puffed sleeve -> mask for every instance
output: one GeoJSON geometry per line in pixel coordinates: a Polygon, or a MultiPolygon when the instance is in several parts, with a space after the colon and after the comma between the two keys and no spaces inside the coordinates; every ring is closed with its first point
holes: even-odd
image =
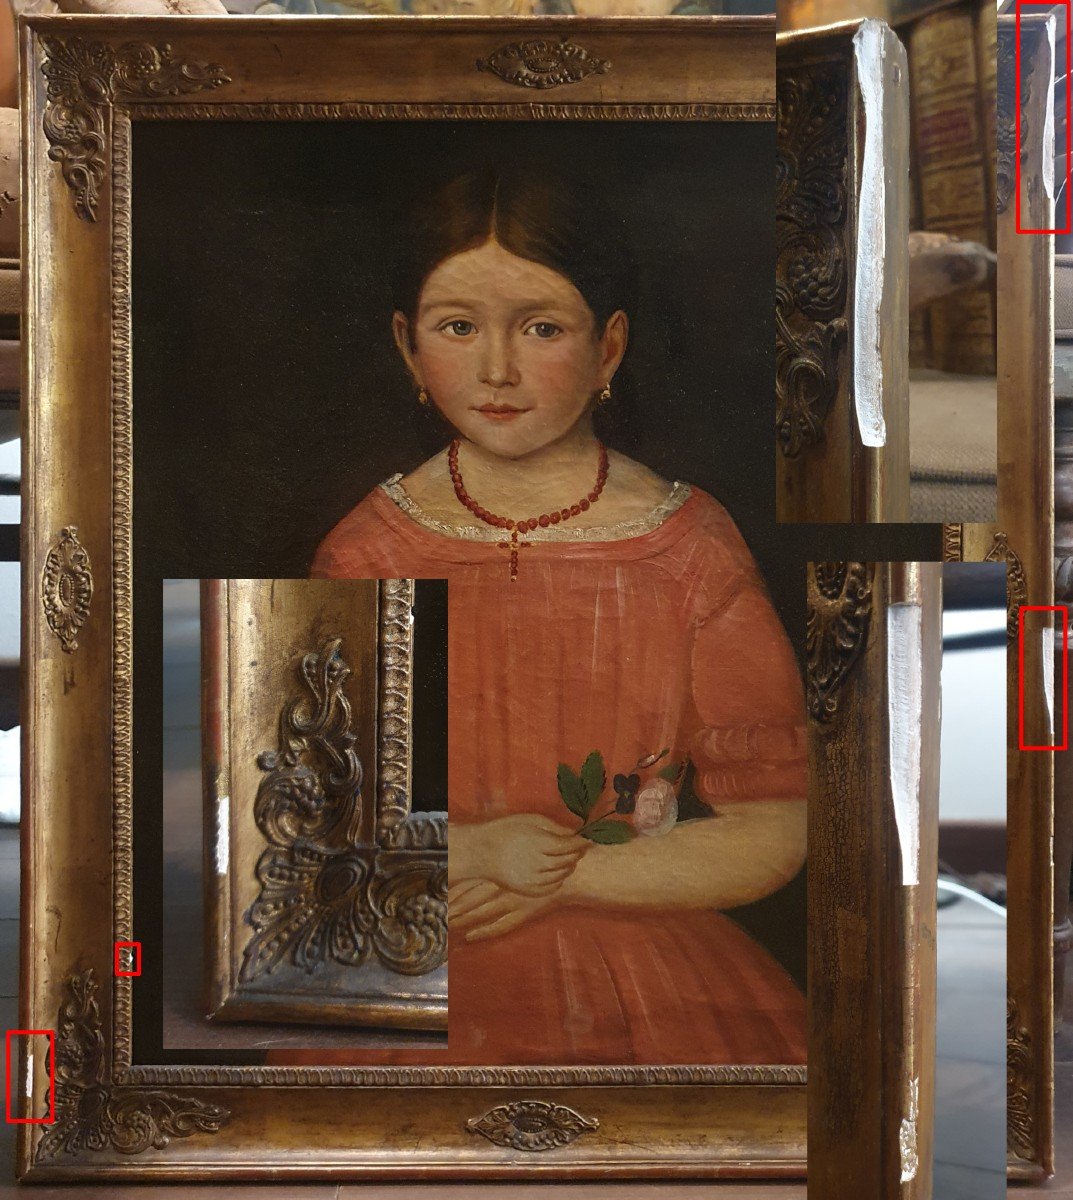
{"type": "Polygon", "coordinates": [[[700,728],[691,741],[691,755],[696,770],[694,786],[700,798],[713,806],[753,799],[805,799],[807,794],[804,707],[801,679],[789,639],[750,560],[736,572],[708,614],[696,627],[692,664],[694,704],[700,728]]]}
{"type": "Polygon", "coordinates": [[[309,577],[313,579],[338,579],[351,577],[354,572],[348,571],[344,554],[340,552],[337,539],[329,537],[324,539],[318,547],[309,572],[309,577]]]}
{"type": "Polygon", "coordinates": [[[412,561],[414,556],[400,552],[397,536],[378,512],[378,491],[374,490],[343,518],[319,544],[308,574],[314,579],[385,578],[421,574],[412,561]],[[408,570],[394,570],[395,561],[407,559],[408,570]]]}

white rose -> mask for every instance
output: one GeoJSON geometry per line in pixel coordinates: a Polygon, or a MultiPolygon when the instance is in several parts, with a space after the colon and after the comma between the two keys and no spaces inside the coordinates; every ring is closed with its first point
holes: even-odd
{"type": "Polygon", "coordinates": [[[633,819],[634,828],[639,834],[647,836],[656,836],[668,833],[676,825],[678,814],[678,803],[675,791],[670,782],[660,777],[647,782],[637,793],[633,819]]]}

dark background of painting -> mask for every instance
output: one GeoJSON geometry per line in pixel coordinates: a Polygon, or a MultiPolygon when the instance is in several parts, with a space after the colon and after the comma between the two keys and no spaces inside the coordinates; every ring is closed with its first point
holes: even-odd
{"type": "MultiPolygon", "coordinates": [[[[414,582],[412,674],[417,684],[412,695],[412,726],[414,730],[446,730],[448,709],[447,664],[447,580],[419,579],[414,582]]],[[[447,811],[448,804],[446,740],[438,738],[413,737],[411,748],[411,811],[447,811]]]]}
{"type": "MultiPolygon", "coordinates": [[[[446,443],[444,427],[420,407],[390,337],[390,257],[399,215],[411,198],[475,164],[516,158],[591,177],[626,224],[638,270],[629,349],[601,423],[606,441],[666,476],[703,487],[729,508],[757,559],[799,656],[803,654],[804,565],[807,560],[940,558],[938,526],[835,527],[779,526],[774,523],[774,125],[769,123],[633,122],[365,122],[247,123],[177,121],[133,124],[133,309],[135,650],[139,664],[160,662],[160,588],[163,577],[281,577],[306,575],[316,546],[334,523],[389,474],[411,470],[446,443]]],[[[136,815],[136,883],[147,923],[159,914],[159,824],[149,797],[159,793],[159,683],[138,667],[135,786],[146,799],[136,815]]],[[[803,875],[778,895],[734,914],[803,984],[806,943],[803,875]]]]}
{"type": "Polygon", "coordinates": [[[440,420],[422,410],[390,336],[392,247],[412,198],[477,163],[512,158],[588,175],[602,187],[628,229],[639,271],[631,343],[604,425],[608,441],[669,477],[686,479],[716,493],[747,531],[770,520],[774,228],[772,187],[773,127],[765,124],[529,122],[406,122],[247,124],[160,122],[134,126],[134,400],[152,408],[152,423],[140,422],[138,449],[153,466],[153,504],[169,532],[167,555],[175,575],[285,576],[305,574],[322,535],[392,471],[408,472],[446,441],[440,420]]]}

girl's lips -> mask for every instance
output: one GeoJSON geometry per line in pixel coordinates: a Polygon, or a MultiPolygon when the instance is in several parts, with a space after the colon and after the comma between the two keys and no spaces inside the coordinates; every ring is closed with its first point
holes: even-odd
{"type": "Polygon", "coordinates": [[[473,409],[485,417],[498,421],[510,420],[531,410],[525,408],[520,408],[507,405],[495,405],[489,404],[473,409]]]}

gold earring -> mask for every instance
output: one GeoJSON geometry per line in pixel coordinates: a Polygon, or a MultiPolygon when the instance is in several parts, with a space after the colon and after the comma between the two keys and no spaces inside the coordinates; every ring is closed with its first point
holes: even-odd
{"type": "Polygon", "coordinates": [[[598,395],[597,400],[597,404],[606,404],[611,398],[611,391],[610,384],[608,381],[598,395]]]}
{"type": "Polygon", "coordinates": [[[418,393],[418,402],[423,406],[428,406],[430,403],[430,399],[427,391],[425,387],[421,386],[418,393]]]}

